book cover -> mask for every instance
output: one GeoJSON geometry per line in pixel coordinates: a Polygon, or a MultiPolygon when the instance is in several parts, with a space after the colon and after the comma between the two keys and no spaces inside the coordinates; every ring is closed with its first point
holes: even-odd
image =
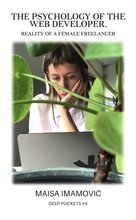
{"type": "MultiPolygon", "coordinates": [[[[77,217],[79,219],[92,217],[96,219],[110,217],[111,219],[134,216],[134,204],[128,202],[135,198],[135,177],[134,173],[135,165],[135,129],[133,128],[135,123],[135,100],[134,96],[135,90],[135,53],[134,8],[133,2],[110,2],[106,1],[100,2],[96,2],[72,3],[66,4],[60,1],[56,2],[51,1],[47,3],[42,1],[33,4],[31,3],[24,4],[13,0],[14,4],[10,3],[10,7],[3,6],[1,10],[1,71],[1,121],[0,129],[1,133],[0,159],[1,185],[1,201],[3,206],[1,216],[7,219],[10,211],[10,216],[15,219],[33,218],[33,219],[50,217],[51,218],[77,217]],[[95,80],[95,74],[100,73],[115,90],[108,89],[105,95],[113,100],[112,91],[115,97],[121,98],[115,95],[118,88],[116,85],[116,73],[121,70],[124,74],[120,81],[123,82],[123,127],[122,131],[123,135],[123,183],[112,184],[70,183],[35,183],[14,183],[13,178],[13,169],[19,166],[20,162],[17,144],[17,135],[23,133],[28,133],[28,115],[24,116],[23,121],[13,123],[14,118],[13,113],[14,89],[13,84],[14,80],[13,75],[13,54],[23,58],[28,62],[34,75],[42,77],[42,66],[43,54],[34,55],[35,50],[29,55],[29,48],[31,42],[52,44],[65,42],[78,43],[84,51],[85,55],[84,59],[91,63],[92,81],[95,80]],[[105,49],[108,45],[115,46],[116,51],[108,51],[109,55],[101,54],[97,51],[99,45],[105,49]],[[119,57],[123,57],[122,67],[119,67],[119,57]],[[94,57],[90,56],[92,50],[94,57]],[[109,72],[114,74],[108,75],[109,72]]],[[[42,92],[45,86],[45,82],[35,81],[33,96],[42,92]]],[[[105,103],[112,108],[111,100],[106,99],[105,103]]],[[[119,123],[115,132],[115,138],[119,128],[119,123]]],[[[118,157],[120,162],[120,153],[117,148],[118,157]]],[[[109,152],[112,153],[117,149],[113,147],[114,150],[109,152]]],[[[117,114],[121,109],[116,109],[117,114]]],[[[116,98],[112,104],[118,101],[116,98]]],[[[117,162],[120,170],[120,163],[117,162]]],[[[112,119],[112,123],[117,123],[112,119]]]]}

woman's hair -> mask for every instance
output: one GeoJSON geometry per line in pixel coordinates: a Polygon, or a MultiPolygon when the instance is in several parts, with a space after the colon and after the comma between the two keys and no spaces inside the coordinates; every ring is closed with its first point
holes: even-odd
{"type": "MultiPolygon", "coordinates": [[[[52,51],[48,53],[44,56],[43,65],[43,71],[49,81],[48,72],[49,72],[48,69],[49,65],[52,64],[56,67],[61,64],[62,65],[66,63],[72,64],[76,64],[80,70],[83,80],[85,84],[86,90],[84,96],[88,96],[88,95],[90,88],[89,76],[88,71],[88,67],[87,65],[81,57],[76,51],[70,43],[60,43],[57,48],[52,51]]],[[[48,96],[49,94],[50,99],[56,100],[57,98],[57,94],[55,90],[52,86],[49,86],[49,91],[48,96]]],[[[76,47],[80,50],[80,52],[84,55],[82,50],[81,49],[78,44],[75,43],[76,47]]]]}

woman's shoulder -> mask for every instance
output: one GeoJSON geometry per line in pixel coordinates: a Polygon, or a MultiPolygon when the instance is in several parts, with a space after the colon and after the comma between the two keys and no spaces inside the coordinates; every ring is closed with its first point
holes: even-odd
{"type": "Polygon", "coordinates": [[[49,96],[45,94],[39,94],[35,96],[34,95],[33,100],[48,100],[49,98],[49,96]]]}
{"type": "MultiPolygon", "coordinates": [[[[31,110],[30,108],[31,112],[33,109],[35,111],[37,109],[40,111],[49,111],[51,107],[51,105],[50,104],[42,103],[37,103],[39,102],[36,103],[31,105],[31,110]]],[[[49,98],[49,96],[44,94],[39,94],[33,97],[34,102],[35,101],[44,100],[48,100],[49,98]]]]}

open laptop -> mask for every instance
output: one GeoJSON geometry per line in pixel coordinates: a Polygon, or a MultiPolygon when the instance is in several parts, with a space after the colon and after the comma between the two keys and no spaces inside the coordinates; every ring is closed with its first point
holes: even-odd
{"type": "Polygon", "coordinates": [[[63,133],[42,133],[20,134],[18,137],[18,144],[21,162],[22,169],[23,171],[36,169],[57,168],[63,167],[74,168],[82,167],[89,168],[95,168],[95,164],[98,158],[98,154],[100,149],[96,143],[93,137],[93,132],[65,132],[63,133]]]}

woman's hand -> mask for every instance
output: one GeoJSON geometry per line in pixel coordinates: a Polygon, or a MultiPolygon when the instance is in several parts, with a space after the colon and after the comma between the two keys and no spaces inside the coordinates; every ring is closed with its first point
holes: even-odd
{"type": "MultiPolygon", "coordinates": [[[[80,80],[78,81],[76,82],[78,83],[76,83],[71,91],[76,93],[80,95],[84,95],[83,94],[85,90],[85,84],[80,80]]],[[[63,102],[68,102],[73,103],[78,99],[70,94],[68,94],[63,98],[60,100],[63,102]]]]}
{"type": "MultiPolygon", "coordinates": [[[[64,131],[68,132],[72,131],[70,132],[78,131],[78,129],[75,123],[74,122],[72,117],[69,111],[69,109],[64,106],[60,105],[58,105],[58,109],[61,115],[61,119],[64,131]]],[[[74,86],[72,90],[72,92],[78,93],[78,94],[82,95],[84,93],[85,89],[85,84],[79,80],[74,86]]],[[[76,103],[74,102],[78,99],[77,98],[69,94],[68,94],[63,98],[60,100],[63,102],[76,103]]]]}
{"type": "MultiPolygon", "coordinates": [[[[76,93],[80,95],[84,95],[83,94],[85,90],[85,84],[79,80],[80,81],[76,81],[78,82],[76,83],[71,91],[76,93]]],[[[70,94],[68,94],[63,98],[60,100],[63,102],[76,103],[74,102],[78,99],[70,94]]],[[[58,109],[60,112],[61,114],[63,111],[67,111],[68,113],[69,109],[62,105],[58,105],[58,109]]]]}

